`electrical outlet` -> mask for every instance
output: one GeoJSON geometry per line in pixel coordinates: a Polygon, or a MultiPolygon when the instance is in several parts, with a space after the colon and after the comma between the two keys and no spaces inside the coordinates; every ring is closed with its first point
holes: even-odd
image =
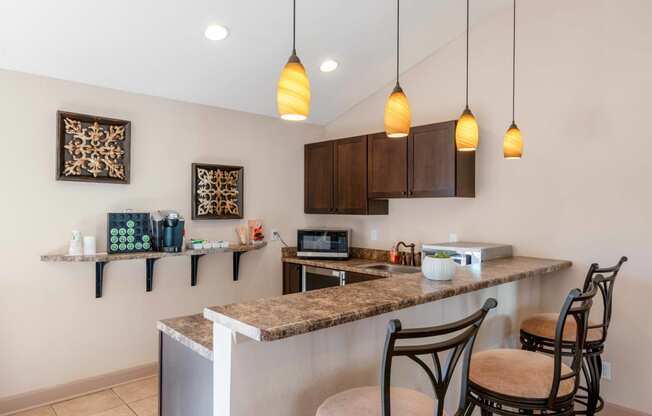
{"type": "Polygon", "coordinates": [[[602,378],[608,381],[612,381],[612,366],[610,362],[606,361],[602,361],[602,378]]]}
{"type": "Polygon", "coordinates": [[[280,241],[280,235],[278,231],[278,230],[273,229],[271,232],[272,232],[272,240],[275,241],[280,241]]]}
{"type": "Polygon", "coordinates": [[[377,241],[378,239],[378,230],[374,229],[372,229],[370,235],[371,242],[372,241],[377,241]]]}
{"type": "Polygon", "coordinates": [[[458,235],[455,233],[449,233],[449,242],[458,242],[458,235]]]}

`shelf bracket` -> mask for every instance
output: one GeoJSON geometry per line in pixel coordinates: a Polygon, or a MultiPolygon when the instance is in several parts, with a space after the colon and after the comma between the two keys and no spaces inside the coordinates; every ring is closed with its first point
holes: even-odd
{"type": "Polygon", "coordinates": [[[148,258],[150,259],[146,259],[146,290],[147,292],[151,292],[153,288],[154,263],[159,259],[157,258],[148,258]]]}
{"type": "Polygon", "coordinates": [[[96,298],[100,298],[102,297],[103,287],[103,274],[105,265],[109,262],[104,261],[102,262],[97,262],[95,263],[96,285],[96,292],[95,296],[96,298]]]}
{"type": "Polygon", "coordinates": [[[193,287],[197,285],[198,268],[199,260],[199,259],[205,255],[203,254],[199,254],[195,255],[191,255],[191,286],[193,287]]]}
{"type": "Polygon", "coordinates": [[[233,254],[233,281],[238,281],[239,275],[239,269],[240,259],[241,255],[245,253],[245,252],[234,251],[233,254]]]}

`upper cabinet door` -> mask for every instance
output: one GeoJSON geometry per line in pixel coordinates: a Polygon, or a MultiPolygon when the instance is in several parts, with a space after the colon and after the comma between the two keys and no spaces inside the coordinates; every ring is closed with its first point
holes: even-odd
{"type": "Polygon", "coordinates": [[[335,211],[339,214],[368,214],[367,183],[367,135],[349,138],[334,141],[335,181],[334,193],[335,203],[335,211]]]}
{"type": "Polygon", "coordinates": [[[412,128],[408,141],[409,165],[409,197],[456,197],[456,170],[455,121],[444,122],[412,128]]]}
{"type": "Polygon", "coordinates": [[[388,138],[384,132],[368,136],[368,192],[369,198],[402,198],[408,195],[408,138],[388,138]]]}
{"type": "Polygon", "coordinates": [[[326,142],[308,144],[305,146],[304,163],[304,209],[305,213],[330,213],[334,212],[334,200],[333,196],[334,178],[334,145],[332,141],[326,142]]]}

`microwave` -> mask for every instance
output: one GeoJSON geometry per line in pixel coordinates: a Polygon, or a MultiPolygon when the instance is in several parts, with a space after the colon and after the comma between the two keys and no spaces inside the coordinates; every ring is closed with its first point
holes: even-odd
{"type": "Polygon", "coordinates": [[[309,229],[299,229],[297,233],[297,256],[307,258],[340,259],[348,259],[349,255],[352,231],[348,229],[315,228],[309,229]]]}

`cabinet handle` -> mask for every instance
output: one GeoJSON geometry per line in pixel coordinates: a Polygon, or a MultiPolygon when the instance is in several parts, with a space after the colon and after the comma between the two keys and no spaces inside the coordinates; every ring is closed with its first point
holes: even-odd
{"type": "Polygon", "coordinates": [[[409,191],[409,194],[410,196],[414,194],[414,192],[413,191],[409,191]]]}
{"type": "Polygon", "coordinates": [[[407,195],[407,192],[405,191],[402,192],[403,195],[407,195]]]}

